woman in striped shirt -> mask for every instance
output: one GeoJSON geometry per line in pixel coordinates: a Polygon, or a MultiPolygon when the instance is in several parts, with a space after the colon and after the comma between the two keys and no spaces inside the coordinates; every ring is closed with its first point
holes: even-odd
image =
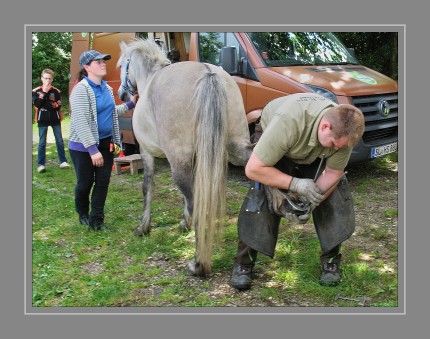
{"type": "Polygon", "coordinates": [[[94,50],[89,50],[82,53],[80,57],[81,70],[78,78],[79,82],[74,86],[70,96],[71,115],[70,132],[68,147],[77,177],[77,183],[75,187],[75,206],[81,224],[88,225],[89,230],[103,230],[107,228],[104,222],[104,209],[112,168],[114,154],[111,150],[110,144],[121,145],[118,116],[134,108],[137,98],[137,94],[131,97],[131,101],[120,105],[115,105],[113,90],[103,79],[107,72],[106,67],[106,61],[112,57],[94,50]]]}

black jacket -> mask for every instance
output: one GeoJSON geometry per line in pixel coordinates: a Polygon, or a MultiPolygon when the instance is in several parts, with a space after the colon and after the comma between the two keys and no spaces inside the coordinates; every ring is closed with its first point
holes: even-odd
{"type": "Polygon", "coordinates": [[[42,85],[32,90],[32,101],[36,111],[35,116],[35,120],[38,124],[38,126],[51,126],[60,124],[62,119],[62,115],[60,109],[62,104],[60,95],[60,91],[56,87],[51,87],[47,93],[42,91],[42,85]]]}

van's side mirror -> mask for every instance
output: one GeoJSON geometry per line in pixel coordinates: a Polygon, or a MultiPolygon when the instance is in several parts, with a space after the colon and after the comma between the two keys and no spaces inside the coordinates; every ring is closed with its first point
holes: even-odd
{"type": "Polygon", "coordinates": [[[238,73],[237,48],[233,46],[226,46],[221,49],[220,58],[220,66],[228,73],[233,75],[238,73]]]}

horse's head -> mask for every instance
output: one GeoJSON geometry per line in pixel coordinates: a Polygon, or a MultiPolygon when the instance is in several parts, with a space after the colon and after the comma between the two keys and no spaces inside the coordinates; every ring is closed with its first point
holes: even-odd
{"type": "MultiPolygon", "coordinates": [[[[120,44],[121,52],[117,65],[120,69],[120,75],[121,83],[118,90],[118,94],[119,98],[123,101],[127,101],[131,95],[133,95],[137,89],[137,85],[135,77],[135,72],[130,72],[131,60],[131,54],[125,42],[121,40],[120,44]]],[[[132,68],[133,71],[133,65],[132,68]]]]}
{"type": "Polygon", "coordinates": [[[127,45],[124,41],[120,41],[121,54],[117,64],[120,69],[121,85],[119,86],[118,93],[119,98],[123,101],[127,101],[130,96],[134,94],[136,90],[141,91],[146,83],[148,78],[155,72],[163,68],[171,63],[166,54],[154,41],[137,38],[127,45]]]}

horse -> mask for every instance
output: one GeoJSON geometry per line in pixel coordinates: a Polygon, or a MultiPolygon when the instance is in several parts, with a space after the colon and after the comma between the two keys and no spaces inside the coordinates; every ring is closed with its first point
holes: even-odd
{"type": "Polygon", "coordinates": [[[184,197],[184,208],[183,219],[179,222],[180,229],[195,230],[195,248],[194,259],[189,262],[185,270],[188,275],[204,277],[211,272],[211,261],[215,240],[219,238],[224,225],[226,198],[225,194],[228,166],[228,162],[238,166],[245,166],[251,154],[253,146],[250,141],[250,135],[240,90],[233,78],[221,68],[214,65],[192,61],[171,63],[162,49],[152,40],[137,38],[128,43],[120,42],[121,53],[117,65],[120,70],[121,82],[118,91],[119,98],[126,102],[137,90],[139,98],[134,109],[132,120],[133,131],[138,142],[143,165],[143,212],[141,222],[133,231],[140,236],[149,234],[151,227],[151,204],[154,188],[154,158],[168,158],[173,179],[184,197]]]}

